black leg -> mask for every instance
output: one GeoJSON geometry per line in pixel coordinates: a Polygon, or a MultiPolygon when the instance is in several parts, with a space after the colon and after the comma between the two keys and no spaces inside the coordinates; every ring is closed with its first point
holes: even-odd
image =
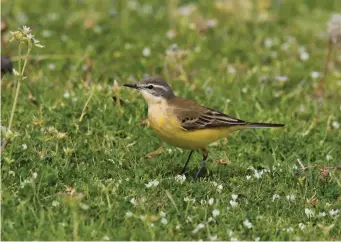
{"type": "Polygon", "coordinates": [[[186,161],[184,166],[180,173],[180,175],[184,174],[186,170],[188,164],[192,155],[193,151],[192,149],[187,159],[187,161],[186,161]]]}
{"type": "Polygon", "coordinates": [[[195,178],[198,178],[203,169],[206,167],[206,162],[208,155],[208,154],[207,150],[203,149],[202,152],[203,150],[203,158],[200,164],[200,167],[195,176],[195,178]]]}

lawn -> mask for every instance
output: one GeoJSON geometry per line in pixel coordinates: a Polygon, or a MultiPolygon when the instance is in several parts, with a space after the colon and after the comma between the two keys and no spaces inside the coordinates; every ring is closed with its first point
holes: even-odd
{"type": "MultiPolygon", "coordinates": [[[[335,45],[331,56],[323,97],[317,98],[316,91],[325,66],[328,47],[327,24],[333,13],[341,12],[341,1],[277,0],[153,1],[114,1],[104,0],[44,1],[6,0],[1,2],[2,14],[12,31],[25,25],[31,27],[35,36],[45,48],[33,48],[25,72],[12,127],[12,136],[1,156],[1,240],[341,240],[341,88],[341,46],[335,45]],[[285,123],[282,129],[256,129],[240,131],[209,146],[209,155],[206,175],[196,180],[193,175],[199,167],[201,156],[199,152],[194,153],[186,176],[178,176],[189,152],[165,144],[154,134],[146,121],[147,106],[139,92],[123,87],[123,84],[137,81],[147,76],[161,76],[171,85],[176,94],[247,121],[285,123]]],[[[7,74],[1,80],[1,125],[3,131],[8,126],[16,85],[16,76],[7,74]]],[[[2,53],[11,56],[14,68],[18,68],[18,44],[14,41],[2,46],[2,53]]],[[[3,36],[7,40],[11,37],[8,30],[3,36]]]]}

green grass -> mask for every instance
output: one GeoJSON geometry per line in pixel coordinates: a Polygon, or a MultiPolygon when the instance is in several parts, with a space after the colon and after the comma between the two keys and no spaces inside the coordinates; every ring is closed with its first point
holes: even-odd
{"type": "MultiPolygon", "coordinates": [[[[313,91],[319,80],[312,78],[312,72],[323,72],[327,47],[326,24],[332,13],[341,10],[340,1],[282,1],[284,6],[278,7],[275,0],[267,12],[271,19],[264,21],[254,19],[263,12],[251,12],[252,21],[236,11],[226,12],[203,0],[193,3],[197,8],[195,15],[207,19],[217,19],[217,26],[202,32],[189,27],[191,19],[186,17],[171,18],[175,1],[140,2],[135,10],[129,1],[28,1],[2,1],[2,15],[8,20],[10,31],[24,25],[32,26],[36,38],[47,48],[34,50],[26,71],[27,78],[22,87],[12,130],[18,135],[10,141],[1,157],[1,232],[3,240],[206,240],[214,239],[227,240],[234,238],[241,240],[341,240],[341,220],[339,215],[331,216],[329,212],[340,208],[341,191],[340,170],[331,168],[325,177],[318,167],[301,172],[298,159],[306,166],[330,167],[340,165],[341,149],[341,129],[335,126],[341,122],[340,47],[334,49],[330,71],[326,80],[326,92],[320,108],[313,91]],[[248,130],[239,132],[209,148],[208,175],[197,181],[191,176],[199,166],[200,154],[196,152],[189,166],[190,173],[182,184],[175,179],[188,155],[185,151],[164,144],[156,137],[151,129],[140,122],[146,118],[146,104],[138,92],[121,88],[122,84],[141,79],[145,74],[164,76],[177,94],[245,120],[285,123],[285,128],[273,130],[248,130]],[[165,51],[173,44],[188,52],[185,56],[172,61],[165,51]],[[161,146],[166,147],[164,152],[149,159],[145,156],[161,146]],[[310,57],[304,61],[299,58],[303,46],[310,57]],[[112,102],[112,96],[120,97],[125,103],[121,106],[112,102]],[[147,188],[145,184],[155,179],[160,183],[155,187],[147,188]],[[177,34],[172,40],[166,34],[173,27],[177,34]],[[79,121],[83,107],[92,94],[83,118],[79,121]],[[238,195],[236,207],[231,207],[232,194],[238,195]],[[258,180],[254,175],[264,169],[268,170],[258,180]],[[143,48],[150,48],[150,56],[142,56],[143,48]],[[277,76],[287,76],[287,82],[277,81],[277,76]],[[76,192],[71,197],[66,190],[71,186],[76,192]],[[309,218],[304,209],[311,209],[315,214],[309,218]],[[200,223],[205,226],[196,233],[192,233],[200,223]],[[250,230],[243,223],[247,220],[253,224],[250,230]],[[219,210],[220,214],[213,219],[213,209],[219,210]],[[296,195],[291,202],[285,196],[296,195]],[[303,223],[306,227],[302,231],[298,223],[303,223]],[[228,164],[217,164],[221,158],[228,164]],[[162,221],[160,211],[166,214],[162,221]],[[326,217],[317,216],[325,211],[326,217]],[[281,196],[273,201],[274,194],[281,196]],[[130,210],[132,217],[125,216],[130,210]],[[316,204],[310,201],[315,196],[316,204]],[[115,79],[120,87],[114,86],[115,79]]],[[[15,78],[6,74],[2,81],[1,110],[2,126],[7,126],[15,89],[15,78]]],[[[8,43],[5,53],[16,56],[16,43],[8,43]]]]}

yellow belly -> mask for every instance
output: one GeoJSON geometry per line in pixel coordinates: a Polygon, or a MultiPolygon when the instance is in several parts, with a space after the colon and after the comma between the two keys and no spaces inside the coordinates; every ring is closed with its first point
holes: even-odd
{"type": "Polygon", "coordinates": [[[163,115],[159,113],[158,115],[149,115],[148,118],[151,126],[160,138],[172,145],[185,149],[200,149],[205,148],[211,143],[223,137],[225,137],[235,130],[230,128],[215,128],[195,130],[188,131],[181,128],[179,121],[175,118],[163,115]]]}

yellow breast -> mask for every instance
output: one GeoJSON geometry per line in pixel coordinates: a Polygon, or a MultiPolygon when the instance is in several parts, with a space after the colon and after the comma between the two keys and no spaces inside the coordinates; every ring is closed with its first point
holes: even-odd
{"type": "Polygon", "coordinates": [[[157,134],[159,136],[168,143],[181,148],[186,149],[197,149],[206,148],[208,144],[213,142],[220,138],[228,136],[231,130],[229,129],[223,128],[205,129],[189,131],[185,130],[181,127],[180,123],[176,116],[168,109],[166,103],[160,103],[158,104],[150,105],[148,111],[148,119],[151,126],[157,134]]]}

